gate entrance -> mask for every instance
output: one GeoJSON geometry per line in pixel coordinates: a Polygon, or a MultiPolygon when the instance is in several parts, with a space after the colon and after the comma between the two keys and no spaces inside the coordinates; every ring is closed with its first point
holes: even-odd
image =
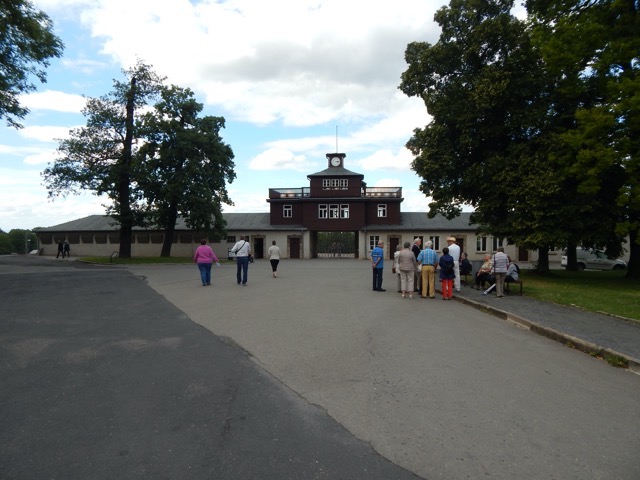
{"type": "Polygon", "coordinates": [[[316,250],[317,254],[317,258],[356,258],[357,243],[357,238],[355,232],[317,232],[316,250]]]}

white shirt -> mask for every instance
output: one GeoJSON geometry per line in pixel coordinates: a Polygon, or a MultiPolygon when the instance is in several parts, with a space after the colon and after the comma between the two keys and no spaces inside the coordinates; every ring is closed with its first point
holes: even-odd
{"type": "Polygon", "coordinates": [[[449,250],[449,255],[453,256],[454,262],[459,262],[460,258],[461,252],[459,245],[452,243],[452,244],[448,246],[449,250]]]}
{"type": "Polygon", "coordinates": [[[232,252],[236,253],[237,258],[238,257],[246,257],[250,254],[251,250],[250,248],[250,244],[244,240],[241,240],[236,243],[232,249],[232,252]]]}

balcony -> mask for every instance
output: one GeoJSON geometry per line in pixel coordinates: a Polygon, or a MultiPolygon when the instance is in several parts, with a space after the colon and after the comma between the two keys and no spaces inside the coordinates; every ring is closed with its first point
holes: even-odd
{"type": "MultiPolygon", "coordinates": [[[[402,198],[402,187],[363,187],[361,190],[361,197],[366,198],[375,198],[379,199],[386,198],[402,198]]],[[[310,187],[303,187],[301,188],[281,188],[269,189],[269,199],[292,199],[311,198],[310,187]]],[[[339,195],[340,190],[335,190],[337,197],[339,195]]]]}
{"type": "Polygon", "coordinates": [[[362,196],[368,198],[402,198],[402,187],[367,187],[362,189],[362,196]]]}

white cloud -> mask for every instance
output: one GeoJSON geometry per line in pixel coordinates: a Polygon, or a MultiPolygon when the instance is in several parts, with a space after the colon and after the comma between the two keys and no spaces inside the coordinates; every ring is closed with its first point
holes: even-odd
{"type": "Polygon", "coordinates": [[[29,93],[20,97],[20,103],[31,110],[50,110],[60,112],[80,113],[86,103],[86,99],[80,95],[69,94],[59,91],[46,90],[42,92],[29,93]]]}
{"type": "Polygon", "coordinates": [[[249,168],[253,170],[279,170],[286,169],[300,171],[307,171],[308,166],[304,155],[296,155],[286,149],[271,148],[261,153],[249,162],[249,168]]]}
{"type": "Polygon", "coordinates": [[[74,127],[54,126],[27,126],[20,130],[19,133],[22,137],[32,140],[36,140],[42,142],[54,142],[58,139],[63,139],[69,137],[69,130],[74,127]]]}

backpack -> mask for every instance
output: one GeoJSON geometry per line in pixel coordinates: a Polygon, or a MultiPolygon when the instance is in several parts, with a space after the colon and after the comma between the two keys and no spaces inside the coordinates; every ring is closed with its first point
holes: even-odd
{"type": "Polygon", "coordinates": [[[454,273],[454,262],[451,260],[446,260],[442,266],[442,272],[445,274],[449,275],[454,273]]]}
{"type": "Polygon", "coordinates": [[[518,264],[514,264],[516,269],[517,273],[520,274],[520,266],[519,268],[518,264]]]}

